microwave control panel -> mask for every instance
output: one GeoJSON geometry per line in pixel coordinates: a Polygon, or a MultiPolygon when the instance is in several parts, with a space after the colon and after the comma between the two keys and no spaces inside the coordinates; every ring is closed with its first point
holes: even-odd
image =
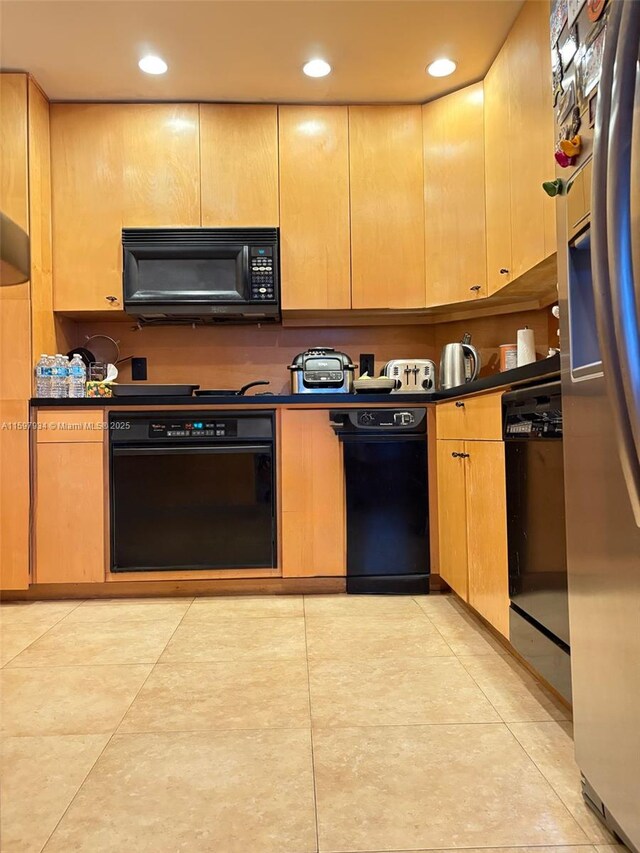
{"type": "Polygon", "coordinates": [[[251,246],[250,251],[250,278],[251,300],[262,301],[274,301],[276,297],[275,290],[275,275],[273,251],[272,247],[259,247],[251,246]]]}

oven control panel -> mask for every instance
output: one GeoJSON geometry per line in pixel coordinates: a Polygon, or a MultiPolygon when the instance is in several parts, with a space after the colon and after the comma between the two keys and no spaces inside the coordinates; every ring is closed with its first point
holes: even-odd
{"type": "Polygon", "coordinates": [[[149,422],[148,433],[149,438],[189,438],[212,437],[238,437],[238,420],[207,417],[200,419],[178,419],[170,421],[149,422]]]}

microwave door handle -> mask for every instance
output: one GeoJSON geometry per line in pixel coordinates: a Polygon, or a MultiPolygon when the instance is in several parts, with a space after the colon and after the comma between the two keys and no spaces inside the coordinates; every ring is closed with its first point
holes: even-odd
{"type": "Polygon", "coordinates": [[[623,407],[619,416],[623,423],[624,440],[621,446],[621,459],[636,522],[640,528],[640,316],[639,293],[634,279],[631,213],[632,209],[632,143],[636,98],[637,68],[640,40],[640,4],[634,0],[618,0],[621,7],[620,26],[613,74],[612,103],[609,135],[607,213],[611,300],[615,331],[614,340],[617,349],[620,374],[616,379],[620,387],[618,398],[623,407]]]}

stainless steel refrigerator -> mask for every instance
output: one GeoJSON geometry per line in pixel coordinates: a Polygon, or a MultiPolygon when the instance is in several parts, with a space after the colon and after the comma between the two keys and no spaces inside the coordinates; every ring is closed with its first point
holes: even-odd
{"type": "Polygon", "coordinates": [[[583,790],[587,801],[630,848],[640,851],[640,72],[639,68],[640,0],[564,0],[553,4],[551,25],[557,138],[560,161],[556,175],[563,183],[558,196],[558,258],[561,319],[565,478],[570,624],[576,758],[583,776],[583,790]]]}

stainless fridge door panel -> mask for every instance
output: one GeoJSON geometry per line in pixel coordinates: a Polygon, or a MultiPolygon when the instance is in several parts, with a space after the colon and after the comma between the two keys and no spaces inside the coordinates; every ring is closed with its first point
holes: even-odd
{"type": "Polygon", "coordinates": [[[609,118],[607,109],[613,81],[613,56],[622,3],[614,0],[608,27],[607,50],[600,86],[594,157],[592,209],[592,245],[595,295],[599,310],[598,328],[605,375],[573,382],[568,347],[567,293],[569,285],[565,198],[558,205],[559,284],[563,348],[562,367],[569,601],[576,758],[585,778],[629,840],[640,851],[640,537],[622,467],[619,419],[624,409],[614,408],[621,376],[611,307],[607,237],[606,203],[609,118]]]}
{"type": "Polygon", "coordinates": [[[617,452],[616,438],[603,378],[577,383],[566,382],[564,406],[569,604],[575,741],[577,762],[583,774],[635,846],[640,850],[640,532],[633,517],[617,452]]]}

